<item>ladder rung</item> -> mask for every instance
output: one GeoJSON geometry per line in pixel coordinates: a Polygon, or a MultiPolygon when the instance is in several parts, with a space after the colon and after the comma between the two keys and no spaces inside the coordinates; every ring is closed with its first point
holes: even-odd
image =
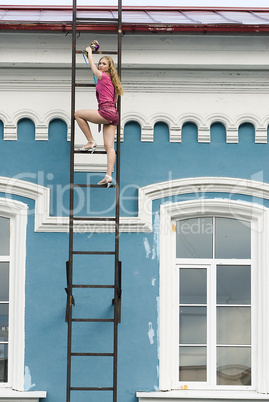
{"type": "MultiPolygon", "coordinates": [[[[76,24],[79,25],[88,25],[90,21],[91,23],[91,25],[100,26],[104,21],[104,19],[99,20],[101,21],[92,20],[94,21],[80,20],[79,22],[78,20],[76,24]]],[[[110,20],[105,23],[108,25],[110,25],[115,27],[116,28],[118,24],[117,25],[117,21],[113,20],[110,20]]],[[[79,28],[81,27],[77,28],[77,30],[81,29],[79,28]]]]}
{"type": "Polygon", "coordinates": [[[104,216],[104,218],[100,217],[73,217],[73,220],[82,221],[116,221],[116,218],[112,217],[105,218],[104,216]]]}
{"type": "Polygon", "coordinates": [[[115,353],[71,353],[71,356],[90,356],[88,357],[93,356],[94,358],[94,356],[98,357],[105,356],[112,356],[113,358],[114,354],[115,353]]]}
{"type": "Polygon", "coordinates": [[[112,387],[70,387],[70,390],[73,391],[114,391],[114,388],[112,387]]]}
{"type": "MultiPolygon", "coordinates": [[[[118,51],[114,51],[106,50],[108,51],[102,50],[100,51],[93,51],[93,54],[118,54],[118,51]]],[[[76,54],[82,54],[82,50],[76,50],[76,54]]]]}
{"type": "Polygon", "coordinates": [[[72,288],[115,288],[115,286],[113,285],[72,285],[72,288]]]}
{"type": "Polygon", "coordinates": [[[101,21],[107,21],[118,22],[118,19],[116,18],[105,18],[99,17],[101,18],[87,17],[78,17],[77,15],[76,21],[94,21],[98,22],[101,21]]]}
{"type": "MultiPolygon", "coordinates": [[[[73,184],[73,187],[77,187],[98,188],[107,188],[107,184],[97,185],[99,184],[73,184]]],[[[113,184],[108,187],[110,188],[116,188],[117,185],[115,184],[113,184]]]]}
{"type": "MultiPolygon", "coordinates": [[[[87,155],[100,154],[106,154],[106,151],[94,151],[94,153],[89,152],[91,151],[86,151],[74,150],[74,153],[85,154],[83,155],[87,154],[85,155],[89,154],[87,155]]],[[[116,151],[115,152],[116,154],[116,151]]]]}
{"type": "MultiPolygon", "coordinates": [[[[73,184],[73,187],[90,188],[107,188],[107,184],[97,185],[99,184],[73,184]]],[[[108,187],[110,188],[116,188],[117,184],[113,184],[108,187]]],[[[72,185],[71,186],[72,188],[72,185]]]]}
{"type": "Polygon", "coordinates": [[[84,255],[82,254],[89,255],[87,254],[91,255],[93,254],[94,255],[115,255],[115,251],[73,251],[72,253],[76,255],[84,255]]]}
{"type": "Polygon", "coordinates": [[[76,82],[75,87],[95,87],[95,84],[93,83],[77,83],[76,82]]]}
{"type": "Polygon", "coordinates": [[[83,188],[94,187],[92,186],[96,187],[97,185],[98,189],[100,186],[101,188],[105,185],[106,187],[106,184],[102,185],[94,184],[87,184],[73,183],[73,187],[79,187],[83,188]]]}
{"type": "Polygon", "coordinates": [[[88,319],[84,318],[86,319],[78,318],[72,318],[72,322],[114,322],[114,319],[88,319]]]}

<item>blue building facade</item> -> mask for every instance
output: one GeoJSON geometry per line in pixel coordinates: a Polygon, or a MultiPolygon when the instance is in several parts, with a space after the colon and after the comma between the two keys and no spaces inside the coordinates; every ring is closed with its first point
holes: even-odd
{"type": "MultiPolygon", "coordinates": [[[[269,400],[268,288],[269,190],[268,149],[268,85],[263,56],[267,38],[230,35],[202,38],[194,33],[182,36],[150,38],[146,35],[126,38],[124,45],[127,56],[123,64],[123,83],[124,89],[121,152],[120,258],[122,262],[122,305],[118,344],[118,401],[123,402],[142,402],[218,400],[269,400]],[[164,53],[162,65],[142,61],[149,48],[155,58],[160,48],[164,53]],[[201,47],[202,60],[198,66],[188,53],[201,47]],[[250,56],[257,56],[254,62],[238,60],[247,51],[250,56]],[[182,62],[170,61],[169,56],[181,51],[182,62]],[[220,61],[216,49],[221,43],[223,50],[220,61]],[[137,54],[137,45],[143,53],[137,54]],[[222,65],[229,58],[228,66],[222,65]]],[[[3,49],[7,62],[0,64],[4,79],[1,84],[0,135],[0,239],[0,305],[1,309],[0,354],[0,401],[39,401],[56,402],[65,400],[66,378],[67,328],[65,321],[66,301],[66,262],[68,258],[69,171],[70,167],[69,60],[59,60],[57,54],[58,43],[67,50],[71,40],[59,34],[39,35],[31,32],[20,34],[21,47],[29,40],[24,53],[11,69],[10,45],[16,46],[16,34],[3,31],[3,49]],[[36,55],[45,40],[49,54],[36,55]],[[8,78],[12,87],[4,86],[8,78]],[[38,65],[37,57],[42,58],[42,65],[38,65]]],[[[113,347],[112,323],[74,323],[72,347],[75,352],[111,352],[113,347]]],[[[111,387],[113,369],[110,357],[100,359],[85,357],[72,361],[72,386],[111,387]]],[[[113,314],[113,289],[74,289],[74,317],[112,318],[113,314]]],[[[114,256],[79,256],[74,257],[74,283],[112,284],[114,256]]],[[[74,250],[111,250],[114,244],[113,224],[96,220],[91,223],[81,222],[75,226],[74,250]]],[[[77,190],[74,208],[79,216],[110,217],[115,211],[115,189],[77,190]]],[[[103,174],[105,162],[94,155],[75,160],[75,178],[77,182],[96,183],[103,174]]],[[[71,398],[72,402],[111,402],[111,392],[83,392],[71,398]]],[[[94,100],[94,92],[81,91],[78,95],[78,104],[94,100]]],[[[85,33],[80,40],[81,46],[90,39],[85,33]]],[[[83,143],[83,138],[77,133],[76,144],[83,143]]],[[[79,75],[86,74],[81,63],[79,75]]],[[[101,38],[109,44],[109,34],[101,38]]]]}

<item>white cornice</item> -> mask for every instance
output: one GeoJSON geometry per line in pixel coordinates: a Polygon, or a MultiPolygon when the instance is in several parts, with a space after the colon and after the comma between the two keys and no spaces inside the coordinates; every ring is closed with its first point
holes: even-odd
{"type": "MultiPolygon", "coordinates": [[[[202,204],[203,195],[209,193],[227,193],[231,195],[238,194],[261,198],[269,200],[269,184],[251,180],[223,177],[199,177],[195,178],[187,178],[157,183],[143,187],[138,190],[138,213],[137,217],[120,217],[120,232],[152,232],[152,201],[159,199],[164,201],[168,197],[185,194],[198,194],[202,204]]],[[[50,205],[50,189],[30,182],[4,177],[0,177],[0,192],[8,194],[13,194],[35,200],[35,210],[28,213],[35,213],[35,231],[42,232],[68,232],[69,221],[68,217],[56,216],[49,215],[50,205]]],[[[75,231],[92,232],[114,232],[114,224],[110,222],[96,220],[89,222],[85,221],[75,222],[75,231]]]]}

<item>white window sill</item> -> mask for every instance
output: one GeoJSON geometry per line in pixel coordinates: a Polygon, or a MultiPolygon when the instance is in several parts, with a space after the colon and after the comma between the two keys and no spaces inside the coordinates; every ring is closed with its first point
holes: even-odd
{"type": "Polygon", "coordinates": [[[214,399],[215,401],[222,400],[248,400],[249,402],[253,401],[262,400],[269,401],[269,394],[261,394],[254,391],[232,391],[214,390],[210,391],[202,390],[177,390],[173,391],[169,391],[147,392],[137,392],[136,395],[138,398],[139,402],[154,402],[173,401],[182,401],[190,399],[192,400],[205,400],[214,399]]]}
{"type": "Polygon", "coordinates": [[[10,389],[6,389],[2,388],[1,390],[0,388],[0,402],[12,401],[13,402],[39,402],[40,397],[41,398],[46,398],[47,391],[35,391],[23,392],[17,391],[10,389]]]}

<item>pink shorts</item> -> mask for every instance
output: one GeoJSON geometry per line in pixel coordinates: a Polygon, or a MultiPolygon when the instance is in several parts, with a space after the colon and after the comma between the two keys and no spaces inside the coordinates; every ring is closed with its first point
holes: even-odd
{"type": "Polygon", "coordinates": [[[119,117],[118,112],[114,104],[109,102],[110,103],[104,103],[99,105],[98,113],[111,124],[117,126],[119,121],[119,117]]]}

